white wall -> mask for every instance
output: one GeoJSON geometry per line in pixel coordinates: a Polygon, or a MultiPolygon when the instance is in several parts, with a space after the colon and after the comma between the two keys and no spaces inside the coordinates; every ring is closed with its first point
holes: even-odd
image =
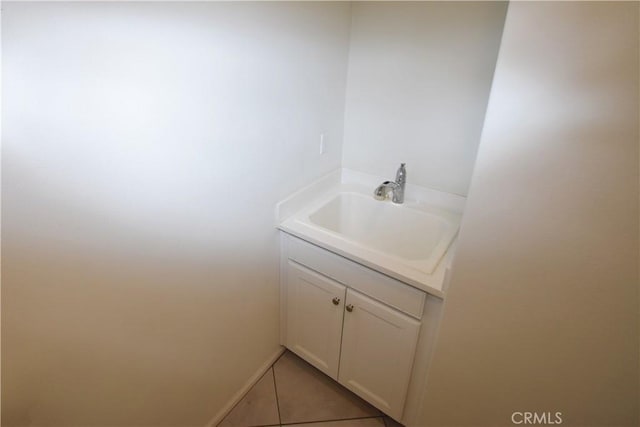
{"type": "Polygon", "coordinates": [[[2,22],[3,99],[2,168],[2,425],[204,425],[278,348],[278,282],[273,208],[276,202],[301,185],[340,166],[350,5],[338,3],[3,3],[2,22]],[[318,134],[326,134],[327,153],[318,155],[318,134]]]}
{"type": "Polygon", "coordinates": [[[562,426],[638,426],[638,313],[639,83],[638,2],[512,2],[509,7],[484,130],[461,231],[437,347],[431,367],[423,417],[423,425],[489,426],[510,425],[513,411],[561,412],[562,426]]]}
{"type": "Polygon", "coordinates": [[[393,179],[399,162],[407,162],[408,182],[462,195],[467,194],[483,122],[506,10],[506,3],[498,2],[355,2],[352,7],[352,22],[345,124],[343,163],[345,167],[393,179]]]}

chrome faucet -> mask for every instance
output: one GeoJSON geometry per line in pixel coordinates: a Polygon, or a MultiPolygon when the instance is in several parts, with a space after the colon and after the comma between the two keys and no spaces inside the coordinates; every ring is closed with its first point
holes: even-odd
{"type": "Polygon", "coordinates": [[[404,195],[406,180],[406,174],[405,163],[401,163],[401,164],[397,171],[395,182],[391,181],[385,181],[374,190],[374,198],[377,200],[385,200],[388,196],[390,190],[392,193],[392,203],[402,204],[404,201],[404,195]]]}

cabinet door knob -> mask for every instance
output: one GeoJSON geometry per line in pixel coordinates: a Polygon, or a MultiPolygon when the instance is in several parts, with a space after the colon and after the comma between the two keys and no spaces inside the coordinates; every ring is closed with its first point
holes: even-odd
{"type": "Polygon", "coordinates": [[[352,312],[354,308],[355,307],[351,304],[349,304],[346,306],[346,310],[349,312],[352,312]]]}
{"type": "Polygon", "coordinates": [[[332,300],[333,304],[335,305],[339,305],[340,301],[340,298],[336,297],[335,296],[332,300]]]}

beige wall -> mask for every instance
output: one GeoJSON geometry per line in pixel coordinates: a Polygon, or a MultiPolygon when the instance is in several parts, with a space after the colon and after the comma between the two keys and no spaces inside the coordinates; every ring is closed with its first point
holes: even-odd
{"type": "Polygon", "coordinates": [[[351,40],[345,118],[343,161],[345,167],[393,179],[398,163],[407,162],[408,182],[462,195],[467,194],[485,113],[506,11],[506,2],[355,2],[352,7],[351,40]]]}
{"type": "Polygon", "coordinates": [[[205,425],[278,348],[278,279],[273,209],[276,202],[295,189],[340,166],[349,23],[349,5],[336,3],[160,3],[128,2],[21,3],[2,2],[2,105],[2,425],[205,425]],[[325,133],[327,153],[318,155],[318,134],[325,133]]]}
{"type": "Polygon", "coordinates": [[[513,411],[562,412],[562,425],[638,426],[638,415],[638,138],[638,3],[543,3],[513,2],[509,7],[483,134],[465,215],[438,343],[431,368],[423,416],[424,425],[475,426],[510,425],[513,411]]]}

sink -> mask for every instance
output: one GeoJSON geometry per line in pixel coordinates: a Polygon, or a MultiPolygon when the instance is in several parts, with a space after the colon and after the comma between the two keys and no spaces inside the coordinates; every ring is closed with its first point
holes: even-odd
{"type": "Polygon", "coordinates": [[[293,228],[305,227],[308,234],[312,229],[319,240],[338,242],[352,252],[364,254],[363,258],[367,259],[367,254],[384,257],[426,274],[432,274],[458,232],[459,216],[444,211],[423,206],[405,204],[397,205],[387,201],[377,201],[372,196],[353,192],[340,192],[331,197],[322,201],[295,218],[293,228]]]}
{"type": "MultiPolygon", "coordinates": [[[[275,215],[278,229],[376,271],[440,298],[444,297],[456,239],[465,201],[464,197],[414,185],[408,185],[404,204],[395,204],[388,200],[375,200],[372,193],[384,178],[346,169],[337,169],[287,197],[276,205],[275,215]]],[[[281,249],[286,250],[286,238],[281,249]]]]}
{"type": "Polygon", "coordinates": [[[449,223],[441,217],[385,202],[377,201],[370,197],[353,193],[342,193],[308,216],[311,222],[331,232],[341,235],[345,238],[385,253],[409,260],[416,260],[425,259],[434,256],[434,251],[439,250],[438,244],[446,237],[449,223]]]}

